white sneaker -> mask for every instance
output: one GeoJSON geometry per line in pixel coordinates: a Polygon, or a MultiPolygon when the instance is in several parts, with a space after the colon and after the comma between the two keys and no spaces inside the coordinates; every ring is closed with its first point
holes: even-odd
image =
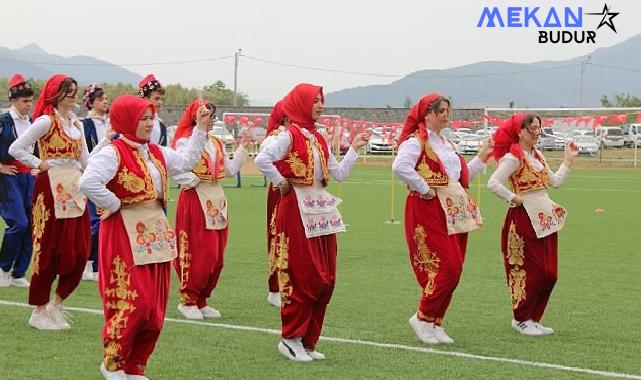
{"type": "Polygon", "coordinates": [[[549,327],[544,326],[537,322],[534,322],[535,325],[537,329],[539,329],[542,333],[542,335],[550,335],[554,334],[554,329],[549,327]]]}
{"type": "Polygon", "coordinates": [[[141,375],[137,375],[127,374],[126,375],[127,380],[150,380],[145,376],[141,375]]]}
{"type": "Polygon", "coordinates": [[[454,343],[454,340],[446,334],[444,329],[440,326],[435,326],[434,329],[434,337],[441,343],[451,344],[454,343]]]}
{"type": "Polygon", "coordinates": [[[415,314],[409,319],[409,323],[419,340],[424,343],[429,344],[438,344],[439,340],[435,337],[434,332],[434,324],[422,321],[417,318],[417,314],[415,314]]]}
{"type": "Polygon", "coordinates": [[[82,275],[82,280],[86,280],[90,281],[93,280],[93,272],[92,261],[87,261],[85,268],[82,275]]]}
{"type": "Polygon", "coordinates": [[[326,358],[326,356],[318,351],[306,349],[306,352],[312,359],[317,360],[325,360],[326,358]]]}
{"type": "Polygon", "coordinates": [[[201,313],[204,318],[212,318],[214,319],[221,318],[221,313],[217,310],[209,306],[205,306],[205,307],[199,309],[201,313]]]}
{"type": "Polygon", "coordinates": [[[203,319],[203,315],[199,308],[195,305],[188,306],[181,303],[179,303],[177,307],[177,308],[182,314],[185,318],[195,320],[201,320],[203,319]]]}
{"type": "Polygon", "coordinates": [[[268,304],[272,305],[272,306],[280,308],[281,306],[281,302],[280,293],[278,292],[269,292],[268,295],[267,300],[268,304]]]}
{"type": "Polygon", "coordinates": [[[42,330],[62,330],[54,321],[50,319],[49,314],[47,308],[39,312],[35,307],[28,322],[28,324],[37,329],[42,330]]]}
{"type": "Polygon", "coordinates": [[[512,326],[515,330],[524,335],[533,336],[539,336],[543,335],[542,331],[537,328],[534,321],[530,320],[526,321],[520,321],[512,320],[512,326]]]}
{"type": "Polygon", "coordinates": [[[128,380],[128,376],[125,374],[123,370],[113,371],[108,371],[105,366],[103,362],[100,366],[100,371],[104,378],[104,379],[109,380],[128,380]]]}
{"type": "Polygon", "coordinates": [[[293,339],[283,339],[279,342],[278,347],[279,352],[286,357],[291,360],[301,362],[310,362],[314,360],[309,356],[302,344],[301,337],[293,339]]]}
{"type": "Polygon", "coordinates": [[[19,277],[21,278],[11,278],[10,283],[11,286],[24,288],[28,288],[30,285],[30,283],[23,277],[19,277]]]}
{"type": "Polygon", "coordinates": [[[55,305],[50,302],[47,306],[47,311],[51,320],[62,330],[67,330],[72,328],[69,323],[70,319],[68,313],[64,310],[62,305],[55,305]]]}
{"type": "Polygon", "coordinates": [[[10,277],[10,272],[5,272],[4,270],[0,269],[0,287],[9,287],[10,285],[11,280],[10,277]]]}

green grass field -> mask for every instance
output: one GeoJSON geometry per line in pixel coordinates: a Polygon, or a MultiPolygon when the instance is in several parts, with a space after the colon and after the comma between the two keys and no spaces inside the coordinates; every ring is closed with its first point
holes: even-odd
{"type": "MultiPolygon", "coordinates": [[[[266,330],[236,329],[229,327],[242,326],[279,330],[279,311],[266,304],[267,259],[265,245],[265,188],[248,186],[262,183],[262,177],[244,177],[244,188],[225,190],[230,204],[231,230],[222,277],[211,302],[224,316],[215,323],[190,324],[179,322],[175,274],[167,314],[168,319],[146,373],[150,379],[266,378],[367,379],[407,378],[428,379],[451,378],[489,379],[590,378],[608,375],[641,379],[641,332],[639,328],[641,252],[639,245],[639,212],[641,208],[641,176],[638,171],[573,171],[561,190],[551,190],[551,197],[569,210],[568,221],[560,234],[559,279],[543,322],[557,329],[555,335],[536,338],[521,336],[510,328],[511,308],[506,287],[498,238],[507,205],[486,190],[487,174],[481,178],[480,203],[486,226],[471,234],[463,276],[443,325],[456,341],[455,345],[428,347],[419,343],[406,321],[415,312],[420,292],[409,263],[401,225],[384,224],[390,217],[390,171],[388,167],[358,166],[344,184],[331,183],[330,191],[344,198],[342,210],[349,232],[340,235],[337,285],[323,331],[323,336],[391,345],[387,346],[336,340],[320,340],[318,350],[328,355],[328,361],[303,364],[288,361],[277,352],[278,335],[266,330]],[[606,212],[596,213],[595,208],[603,208],[606,212]]],[[[71,311],[75,325],[69,332],[39,332],[27,326],[31,308],[0,303],[0,379],[98,379],[102,351],[100,333],[103,316],[84,311],[71,311]]],[[[102,310],[95,282],[83,282],[67,301],[66,306],[102,310]]],[[[0,300],[26,304],[26,289],[1,288],[0,300]]],[[[399,182],[395,182],[394,218],[401,220],[406,191],[399,182]]],[[[470,191],[477,196],[477,180],[470,191]]]]}

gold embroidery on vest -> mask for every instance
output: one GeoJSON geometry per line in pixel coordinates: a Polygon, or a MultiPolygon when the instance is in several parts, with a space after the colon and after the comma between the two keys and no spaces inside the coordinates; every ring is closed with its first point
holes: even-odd
{"type": "MultiPolygon", "coordinates": [[[[156,193],[151,176],[146,165],[142,156],[138,150],[134,149],[133,151],[133,155],[142,171],[144,176],[143,182],[144,184],[144,193],[123,198],[122,203],[126,205],[133,204],[143,201],[148,200],[152,200],[156,198],[156,193]]],[[[118,155],[119,161],[121,157],[118,155]]],[[[124,166],[123,169],[127,169],[124,166]]]]}
{"type": "Polygon", "coordinates": [[[512,222],[509,229],[507,247],[508,251],[506,257],[508,263],[511,267],[508,274],[508,287],[510,292],[513,308],[516,309],[522,301],[526,299],[525,283],[527,274],[525,270],[520,267],[524,264],[524,239],[516,233],[516,225],[512,222]]]}
{"type": "Polygon", "coordinates": [[[116,310],[116,313],[109,319],[106,331],[109,340],[105,350],[105,364],[112,367],[107,369],[117,368],[117,363],[122,360],[121,346],[118,340],[122,338],[122,332],[127,326],[130,314],[137,309],[132,303],[139,297],[137,291],[131,289],[131,275],[128,271],[127,265],[122,260],[120,256],[115,256],[112,262],[112,269],[109,274],[108,285],[104,294],[106,300],[105,307],[112,310],[116,310]]]}
{"type": "Polygon", "coordinates": [[[416,133],[416,137],[422,144],[424,153],[425,153],[418,165],[416,171],[426,181],[428,185],[432,187],[445,186],[448,182],[448,178],[446,174],[439,172],[434,172],[426,161],[426,158],[434,162],[439,166],[439,159],[432,147],[428,139],[424,140],[416,133]]]}
{"type": "Polygon", "coordinates": [[[78,159],[80,156],[80,146],[82,138],[74,139],[66,135],[58,120],[54,116],[50,116],[51,127],[47,133],[38,140],[38,147],[40,154],[40,158],[44,160],[58,158],[71,158],[78,159]]]}
{"type": "Polygon", "coordinates": [[[540,172],[534,169],[526,158],[522,158],[520,161],[520,165],[516,172],[510,176],[510,184],[513,190],[517,194],[523,194],[533,190],[546,189],[549,187],[549,179],[547,163],[543,160],[543,168],[540,172]]]}
{"type": "Polygon", "coordinates": [[[134,173],[129,171],[125,166],[122,171],[118,175],[118,183],[122,185],[128,191],[135,193],[142,192],[145,188],[145,181],[134,173]]]}
{"type": "Polygon", "coordinates": [[[419,224],[415,229],[413,238],[417,246],[416,254],[412,258],[414,265],[426,273],[428,277],[428,281],[424,288],[424,293],[426,297],[434,293],[435,287],[435,278],[439,269],[440,258],[434,252],[429,249],[426,243],[426,233],[424,227],[419,224]]]}
{"type": "Polygon", "coordinates": [[[305,164],[303,162],[298,156],[298,152],[291,152],[288,156],[288,157],[286,161],[290,164],[292,171],[293,172],[295,176],[300,177],[306,176],[307,172],[307,168],[305,164]]]}
{"type": "Polygon", "coordinates": [[[41,240],[44,233],[44,229],[45,223],[50,219],[50,211],[46,207],[44,203],[44,193],[39,193],[34,204],[32,212],[33,224],[33,229],[32,233],[33,239],[33,274],[39,274],[39,262],[41,251],[41,240]]]}
{"type": "Polygon", "coordinates": [[[283,305],[289,304],[291,302],[290,298],[293,291],[293,288],[291,284],[289,274],[287,273],[288,267],[288,250],[289,238],[283,233],[279,233],[275,238],[277,242],[276,243],[278,255],[277,261],[278,275],[278,279],[281,301],[283,305]]]}

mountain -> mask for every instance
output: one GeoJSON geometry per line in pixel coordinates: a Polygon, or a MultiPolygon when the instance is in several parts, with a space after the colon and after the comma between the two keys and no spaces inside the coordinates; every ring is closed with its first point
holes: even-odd
{"type": "MultiPolygon", "coordinates": [[[[577,57],[563,61],[542,61],[526,64],[495,61],[481,62],[448,69],[417,71],[387,85],[374,85],[351,88],[326,94],[326,105],[338,107],[402,107],[407,96],[414,102],[427,92],[436,91],[451,97],[457,108],[486,106],[505,107],[513,100],[515,107],[577,107],[579,103],[580,73],[581,61],[587,57],[577,57]]],[[[597,49],[592,54],[583,76],[583,107],[601,107],[600,99],[604,94],[613,99],[614,93],[622,92],[639,95],[641,87],[641,34],[611,47],[597,49]]]]}
{"type": "Polygon", "coordinates": [[[46,52],[36,44],[30,44],[19,49],[14,50],[4,47],[0,47],[0,77],[9,78],[14,72],[21,72],[26,78],[46,79],[53,74],[62,72],[71,76],[83,85],[93,82],[114,83],[122,82],[136,85],[141,77],[140,75],[108,62],[87,56],[64,57],[46,52]]]}

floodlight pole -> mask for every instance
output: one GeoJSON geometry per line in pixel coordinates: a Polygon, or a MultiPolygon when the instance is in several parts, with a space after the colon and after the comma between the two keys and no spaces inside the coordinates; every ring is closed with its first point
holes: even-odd
{"type": "Polygon", "coordinates": [[[237,52],[234,53],[234,60],[235,58],[234,65],[234,91],[233,106],[237,106],[237,75],[238,69],[239,57],[241,54],[242,50],[240,47],[237,52]]]}

